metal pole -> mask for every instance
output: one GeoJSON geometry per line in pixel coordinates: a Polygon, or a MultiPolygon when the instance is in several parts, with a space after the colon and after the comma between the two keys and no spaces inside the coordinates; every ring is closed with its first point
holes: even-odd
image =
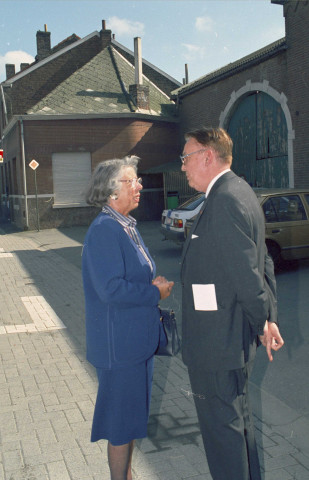
{"type": "Polygon", "coordinates": [[[25,211],[25,230],[29,230],[29,219],[28,206],[27,185],[26,173],[25,156],[24,132],[23,120],[21,116],[20,118],[20,130],[21,152],[21,160],[23,176],[23,187],[24,199],[25,205],[24,203],[25,211]]]}
{"type": "Polygon", "coordinates": [[[37,223],[37,227],[38,231],[40,231],[39,216],[39,211],[38,200],[37,183],[36,174],[36,170],[35,168],[34,173],[35,187],[36,203],[36,207],[37,223]]]}

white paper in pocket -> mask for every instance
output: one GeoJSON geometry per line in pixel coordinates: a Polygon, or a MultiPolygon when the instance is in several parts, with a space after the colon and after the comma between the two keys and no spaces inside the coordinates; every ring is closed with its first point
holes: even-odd
{"type": "Polygon", "coordinates": [[[206,311],[214,311],[218,310],[217,303],[215,288],[215,284],[192,284],[194,302],[195,310],[206,311]]]}

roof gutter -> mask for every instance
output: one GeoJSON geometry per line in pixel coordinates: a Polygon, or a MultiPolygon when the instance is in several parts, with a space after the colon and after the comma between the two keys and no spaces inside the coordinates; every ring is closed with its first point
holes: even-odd
{"type": "Polygon", "coordinates": [[[8,134],[9,132],[14,126],[18,121],[23,120],[24,122],[31,121],[48,121],[75,120],[118,119],[126,119],[128,118],[148,121],[152,121],[172,123],[179,123],[179,118],[175,117],[163,117],[165,116],[131,112],[133,113],[123,113],[115,114],[111,113],[105,114],[72,114],[74,115],[66,114],[60,114],[44,115],[36,114],[17,116],[13,116],[10,122],[4,130],[4,135],[8,134]]]}
{"type": "Polygon", "coordinates": [[[265,47],[257,52],[264,50],[266,50],[257,56],[251,54],[241,59],[231,63],[226,66],[221,68],[190,83],[172,91],[171,94],[171,99],[176,100],[212,84],[218,82],[250,68],[251,67],[271,58],[281,52],[287,50],[285,37],[275,43],[278,44],[270,51],[265,47]]]}

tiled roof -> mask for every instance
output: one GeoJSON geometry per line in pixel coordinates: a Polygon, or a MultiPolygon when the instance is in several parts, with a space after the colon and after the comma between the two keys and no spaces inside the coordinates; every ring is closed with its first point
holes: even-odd
{"type": "Polygon", "coordinates": [[[190,93],[193,91],[232,75],[251,66],[275,55],[279,52],[287,49],[286,40],[287,39],[283,38],[270,44],[242,58],[208,74],[203,76],[192,82],[177,89],[172,92],[172,98],[180,97],[190,93]]]}
{"type": "MultiPolygon", "coordinates": [[[[138,111],[129,93],[129,85],[134,84],[135,72],[133,66],[112,47],[108,46],[94,57],[85,65],[66,79],[44,98],[30,109],[26,114],[54,115],[81,114],[116,114],[134,112],[138,111]]],[[[144,85],[149,86],[150,110],[144,113],[169,117],[175,115],[175,104],[150,81],[144,77],[144,85]]]]}
{"type": "Polygon", "coordinates": [[[73,34],[68,37],[56,45],[51,49],[51,54],[55,53],[69,45],[76,42],[76,41],[80,40],[80,37],[73,33],[73,34]]]}

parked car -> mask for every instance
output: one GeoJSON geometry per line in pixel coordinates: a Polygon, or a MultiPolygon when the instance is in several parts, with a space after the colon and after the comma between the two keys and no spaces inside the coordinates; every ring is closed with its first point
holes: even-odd
{"type": "Polygon", "coordinates": [[[164,210],[162,213],[161,224],[161,232],[166,239],[172,240],[177,243],[181,243],[185,240],[184,233],[184,229],[187,221],[198,213],[200,209],[205,198],[205,193],[201,192],[198,192],[185,202],[176,208],[164,210]]]}
{"type": "Polygon", "coordinates": [[[185,227],[184,234],[185,240],[188,237],[190,230],[195,220],[196,216],[193,217],[187,221],[185,227]]]}
{"type": "MultiPolygon", "coordinates": [[[[268,250],[274,261],[275,267],[278,267],[282,261],[309,258],[309,189],[254,189],[263,210],[265,217],[266,233],[266,242],[268,250]]],[[[186,222],[185,233],[186,238],[194,221],[194,217],[186,222]]]]}

